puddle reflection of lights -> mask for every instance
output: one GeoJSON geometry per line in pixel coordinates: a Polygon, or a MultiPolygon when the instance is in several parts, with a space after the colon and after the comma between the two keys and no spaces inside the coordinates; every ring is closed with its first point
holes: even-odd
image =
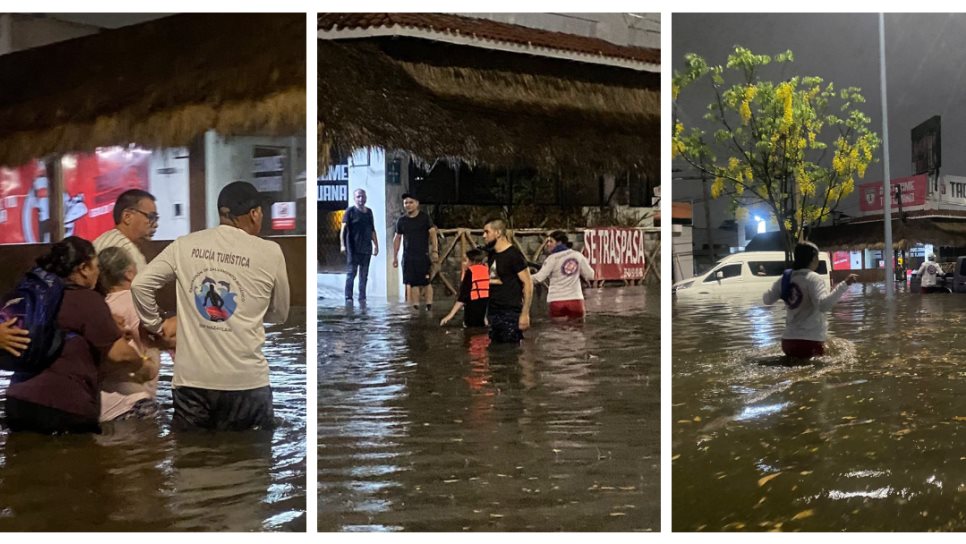
{"type": "MultiPolygon", "coordinates": [[[[849,492],[836,490],[833,490],[828,493],[828,498],[834,500],[844,500],[853,498],[874,499],[884,499],[895,493],[892,487],[885,487],[867,491],[853,491],[849,492]]],[[[906,495],[905,491],[899,493],[899,495],[906,495]]]]}
{"type": "Polygon", "coordinates": [[[872,477],[889,476],[891,473],[891,471],[885,470],[858,470],[856,471],[851,471],[844,474],[844,477],[849,478],[863,478],[872,477]]]}
{"type": "Polygon", "coordinates": [[[744,421],[757,419],[779,412],[789,405],[791,403],[785,402],[783,403],[745,407],[735,418],[736,421],[744,421]]]}

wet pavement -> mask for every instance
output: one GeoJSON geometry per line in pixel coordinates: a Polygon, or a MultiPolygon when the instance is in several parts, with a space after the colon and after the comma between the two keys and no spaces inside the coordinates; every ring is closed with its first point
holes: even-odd
{"type": "Polygon", "coordinates": [[[828,316],[831,352],[812,365],[784,367],[779,344],[784,324],[784,306],[764,307],[754,294],[741,298],[708,298],[699,302],[675,301],[673,312],[672,528],[676,531],[709,530],[910,531],[966,529],[966,352],[966,295],[898,293],[894,303],[886,303],[882,284],[855,284],[828,316]]]}
{"type": "Polygon", "coordinates": [[[338,292],[319,301],[319,531],[659,531],[660,503],[659,470],[660,364],[659,289],[631,287],[587,291],[587,323],[560,325],[546,319],[546,301],[534,302],[533,325],[523,346],[490,346],[485,331],[437,326],[452,304],[438,297],[432,315],[402,305],[370,302],[367,308],[345,307],[338,292]]]}
{"type": "MultiPolygon", "coordinates": [[[[270,363],[276,425],[275,431],[171,433],[171,360],[164,354],[158,400],[164,413],[159,422],[123,422],[101,435],[72,435],[52,437],[0,430],[0,531],[304,531],[306,526],[305,505],[305,465],[306,447],[305,308],[292,308],[287,325],[267,327],[265,353],[270,363]]],[[[10,374],[0,375],[0,397],[6,388],[10,374]]]]}

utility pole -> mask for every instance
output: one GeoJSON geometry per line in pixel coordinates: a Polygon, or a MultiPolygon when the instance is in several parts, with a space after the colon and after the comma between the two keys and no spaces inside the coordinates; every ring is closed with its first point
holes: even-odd
{"type": "Polygon", "coordinates": [[[894,282],[894,258],[892,237],[891,208],[892,192],[890,188],[891,183],[889,155],[888,122],[888,113],[886,83],[885,38],[884,14],[880,12],[879,17],[880,65],[880,81],[883,123],[883,161],[884,173],[883,206],[884,246],[883,255],[885,267],[885,275],[886,298],[891,300],[894,296],[895,287],[894,282]]]}

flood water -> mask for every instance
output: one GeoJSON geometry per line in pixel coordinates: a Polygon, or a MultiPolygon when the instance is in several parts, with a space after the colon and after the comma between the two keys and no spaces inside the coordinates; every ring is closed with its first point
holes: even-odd
{"type": "MultiPolygon", "coordinates": [[[[124,422],[100,435],[49,436],[0,430],[0,531],[305,531],[306,433],[305,308],[292,308],[287,324],[267,327],[265,353],[270,363],[276,425],[274,431],[172,433],[170,429],[172,360],[163,354],[158,400],[164,413],[158,422],[124,422]]],[[[9,375],[0,376],[0,394],[6,389],[9,375]]]]}
{"type": "Polygon", "coordinates": [[[832,351],[815,364],[795,367],[780,366],[780,339],[785,321],[783,304],[765,308],[753,293],[743,299],[708,298],[698,304],[675,301],[673,313],[673,433],[672,479],[673,530],[721,530],[889,531],[966,530],[966,329],[966,295],[898,293],[892,304],[885,301],[882,284],[852,285],[828,317],[832,351]]]}
{"type": "Polygon", "coordinates": [[[432,315],[397,304],[371,304],[366,308],[343,306],[340,292],[319,301],[319,530],[325,531],[659,531],[660,494],[659,477],[660,358],[659,289],[632,287],[588,291],[586,324],[560,325],[547,320],[545,301],[535,301],[531,327],[522,346],[488,346],[487,331],[437,325],[453,303],[438,296],[432,315]]]}

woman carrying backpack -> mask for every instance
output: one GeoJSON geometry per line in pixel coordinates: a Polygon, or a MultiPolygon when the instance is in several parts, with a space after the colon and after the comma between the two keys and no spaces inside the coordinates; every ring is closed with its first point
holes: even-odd
{"type": "Polygon", "coordinates": [[[824,354],[824,345],[827,335],[827,324],[825,315],[839,299],[848,287],[854,283],[858,277],[852,273],[830,293],[825,279],[814,271],[819,267],[819,248],[811,242],[801,242],[795,246],[793,268],[786,271],[763,296],[763,304],[770,305],[782,299],[786,305],[786,324],[782,339],[782,350],[787,356],[799,359],[807,359],[824,354]]]}
{"type": "Polygon", "coordinates": [[[115,321],[102,295],[93,290],[96,285],[99,272],[94,246],[83,238],[71,236],[53,245],[49,253],[37,259],[38,267],[60,278],[65,284],[63,297],[55,323],[65,334],[63,348],[57,358],[37,373],[18,372],[14,374],[6,393],[6,422],[12,431],[33,431],[47,434],[65,432],[99,432],[100,394],[98,379],[98,367],[103,360],[116,364],[140,365],[143,359],[128,343],[115,321]]]}

